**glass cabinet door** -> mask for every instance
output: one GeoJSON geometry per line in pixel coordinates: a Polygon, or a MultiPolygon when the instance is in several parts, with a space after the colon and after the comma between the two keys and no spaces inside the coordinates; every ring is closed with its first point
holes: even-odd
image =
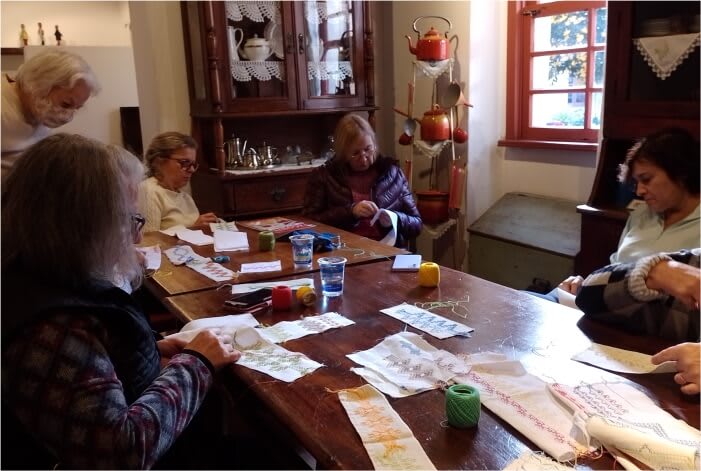
{"type": "Polygon", "coordinates": [[[226,45],[231,77],[230,88],[230,108],[240,111],[271,111],[296,108],[295,78],[294,59],[291,42],[285,49],[285,34],[292,40],[290,15],[284,1],[225,1],[226,23],[226,45]]]}

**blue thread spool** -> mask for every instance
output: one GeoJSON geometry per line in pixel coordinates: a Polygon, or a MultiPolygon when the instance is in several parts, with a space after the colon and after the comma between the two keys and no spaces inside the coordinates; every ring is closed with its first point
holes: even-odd
{"type": "Polygon", "coordinates": [[[449,425],[459,428],[467,428],[474,427],[479,421],[481,407],[479,391],[475,388],[471,386],[463,384],[457,384],[448,388],[446,392],[446,413],[449,425]]]}
{"type": "Polygon", "coordinates": [[[220,263],[223,263],[230,262],[230,257],[228,256],[223,255],[220,255],[211,257],[212,262],[220,263]]]}

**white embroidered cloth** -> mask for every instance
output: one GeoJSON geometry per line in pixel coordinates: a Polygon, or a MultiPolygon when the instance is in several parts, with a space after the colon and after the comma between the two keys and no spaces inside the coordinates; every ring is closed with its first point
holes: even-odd
{"type": "Polygon", "coordinates": [[[270,327],[259,329],[261,337],[273,343],[280,343],[299,338],[309,335],[323,332],[327,330],[338,328],[354,324],[353,321],[335,312],[330,312],[322,315],[305,317],[299,320],[293,321],[286,321],[280,322],[270,327]]]}
{"type": "Polygon", "coordinates": [[[214,249],[216,252],[231,251],[240,251],[249,249],[248,236],[246,232],[242,232],[226,230],[213,229],[214,249]]]}
{"type": "Polygon", "coordinates": [[[155,246],[141,247],[136,247],[137,251],[143,254],[145,258],[145,268],[148,270],[156,270],[160,268],[161,262],[161,251],[160,246],[156,245],[155,246]]]}
{"type": "Polygon", "coordinates": [[[391,406],[382,394],[370,385],[365,385],[358,388],[343,390],[338,393],[339,399],[356,431],[357,431],[376,470],[434,470],[435,467],[428,457],[413,433],[391,406]]]}
{"type": "Polygon", "coordinates": [[[234,232],[238,231],[238,229],[234,222],[229,222],[222,221],[214,223],[209,223],[210,229],[214,234],[215,229],[216,230],[225,231],[234,231],[234,232]]]}
{"type": "Polygon", "coordinates": [[[226,281],[234,278],[237,275],[232,271],[224,267],[220,264],[207,259],[204,261],[199,261],[195,260],[186,263],[186,266],[211,279],[218,282],[226,281]]]}
{"type": "Polygon", "coordinates": [[[303,286],[314,286],[314,280],[310,278],[299,278],[301,279],[285,280],[276,280],[264,282],[236,284],[231,287],[231,293],[233,294],[246,293],[263,288],[272,288],[278,286],[287,286],[293,289],[303,286]]]}
{"type": "Polygon", "coordinates": [[[650,360],[651,355],[621,349],[595,343],[592,343],[587,349],[573,356],[573,360],[579,361],[612,371],[628,373],[663,373],[676,372],[676,362],[669,361],[659,365],[653,365],[650,360]]]}
{"type": "Polygon", "coordinates": [[[188,243],[199,246],[213,244],[214,240],[212,236],[207,235],[201,230],[180,229],[176,232],[176,236],[181,240],[188,243]]]}
{"type": "Polygon", "coordinates": [[[575,469],[575,468],[563,465],[553,460],[549,457],[541,453],[534,452],[529,450],[522,453],[519,457],[508,464],[504,467],[504,471],[567,471],[575,469]]]}
{"type": "Polygon", "coordinates": [[[434,158],[440,154],[445,147],[450,141],[449,140],[432,143],[418,139],[414,139],[413,144],[414,148],[422,155],[429,158],[434,158]]]}
{"type": "Polygon", "coordinates": [[[468,337],[474,330],[473,328],[430,312],[415,306],[404,303],[399,305],[381,310],[381,312],[395,318],[429,334],[437,338],[442,339],[458,335],[468,337]]]}
{"type": "Polygon", "coordinates": [[[351,61],[308,61],[307,66],[308,78],[311,80],[318,78],[322,80],[327,80],[331,79],[340,81],[346,78],[353,78],[353,73],[351,61]]]}
{"type": "Polygon", "coordinates": [[[191,247],[187,245],[177,245],[165,250],[164,252],[173,265],[181,265],[193,261],[206,262],[208,259],[195,253],[191,247]]]}
{"type": "Polygon", "coordinates": [[[279,7],[279,2],[275,1],[249,0],[244,1],[229,1],[225,2],[226,16],[233,21],[242,21],[244,17],[248,18],[259,23],[264,22],[266,18],[270,19],[276,23],[280,23],[281,17],[279,7]]]}
{"type": "Polygon", "coordinates": [[[691,53],[699,44],[701,33],[693,33],[691,34],[671,35],[667,36],[636,38],[632,40],[645,60],[659,78],[664,80],[670,76],[677,68],[691,53]]]}
{"type": "Polygon", "coordinates": [[[522,433],[541,449],[560,462],[573,460],[579,454],[589,451],[586,445],[569,436],[572,426],[571,415],[562,409],[549,391],[546,383],[537,377],[528,373],[519,361],[509,360],[503,355],[492,353],[463,356],[464,361],[472,367],[467,375],[455,377],[454,381],[471,385],[479,390],[482,404],[522,433]]]}
{"type": "MultiPolygon", "coordinates": [[[[585,441],[595,445],[601,444],[617,458],[623,453],[655,469],[700,469],[699,454],[701,450],[701,432],[663,410],[644,394],[632,386],[625,383],[607,383],[589,384],[573,387],[556,383],[549,386],[552,393],[563,402],[573,415],[574,424],[585,441]]],[[[622,455],[621,463],[628,469],[639,469],[622,455]]]]}
{"type": "Polygon", "coordinates": [[[160,232],[170,236],[176,236],[176,235],[179,230],[188,229],[183,225],[177,225],[171,227],[167,229],[163,229],[158,232],[160,232]]]}
{"type": "Polygon", "coordinates": [[[277,379],[287,382],[291,382],[314,371],[323,365],[310,359],[304,354],[287,350],[262,338],[257,330],[250,327],[244,327],[237,330],[233,338],[233,344],[242,354],[238,364],[269,375],[277,379]]]}
{"type": "Polygon", "coordinates": [[[424,76],[434,79],[438,78],[438,77],[451,69],[454,62],[454,58],[450,58],[442,61],[418,61],[420,60],[412,61],[418,71],[424,76]]]}
{"type": "Polygon", "coordinates": [[[233,336],[237,329],[244,327],[255,327],[260,323],[250,314],[245,314],[220,316],[203,318],[188,322],[179,332],[166,336],[167,339],[175,339],[190,342],[200,332],[204,330],[213,330],[218,333],[233,336]]]}
{"type": "Polygon", "coordinates": [[[398,222],[398,218],[397,214],[393,211],[382,209],[375,213],[375,216],[371,219],[370,224],[374,225],[377,220],[378,220],[382,213],[386,213],[390,217],[391,223],[391,227],[389,231],[383,238],[380,242],[387,245],[394,246],[396,242],[398,222]]]}
{"type": "Polygon", "coordinates": [[[268,60],[264,61],[252,61],[243,60],[239,61],[232,61],[231,66],[231,72],[234,80],[242,82],[248,82],[254,79],[262,81],[270,81],[273,77],[285,82],[284,62],[268,60]]]}
{"type": "Polygon", "coordinates": [[[371,349],[346,355],[348,358],[365,367],[350,369],[381,391],[393,397],[405,397],[429,390],[435,389],[447,383],[457,374],[466,374],[470,371],[463,361],[446,351],[435,348],[415,333],[407,332],[401,332],[388,337],[371,349]]]}

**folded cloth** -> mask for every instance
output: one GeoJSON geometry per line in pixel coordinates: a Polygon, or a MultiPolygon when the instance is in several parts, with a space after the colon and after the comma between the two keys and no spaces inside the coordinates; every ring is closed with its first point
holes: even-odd
{"type": "Polygon", "coordinates": [[[334,250],[334,246],[332,242],[333,238],[338,236],[338,234],[325,232],[321,233],[308,229],[301,229],[285,234],[277,239],[281,241],[289,241],[289,237],[293,235],[303,235],[308,234],[314,236],[313,247],[313,251],[316,253],[328,252],[334,250]]]}

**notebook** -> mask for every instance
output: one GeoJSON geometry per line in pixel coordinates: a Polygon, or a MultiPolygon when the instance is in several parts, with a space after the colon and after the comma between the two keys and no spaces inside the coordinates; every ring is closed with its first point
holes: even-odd
{"type": "Polygon", "coordinates": [[[418,271],[421,264],[422,259],[421,255],[417,254],[409,254],[407,255],[396,255],[392,268],[392,271],[418,271]]]}

